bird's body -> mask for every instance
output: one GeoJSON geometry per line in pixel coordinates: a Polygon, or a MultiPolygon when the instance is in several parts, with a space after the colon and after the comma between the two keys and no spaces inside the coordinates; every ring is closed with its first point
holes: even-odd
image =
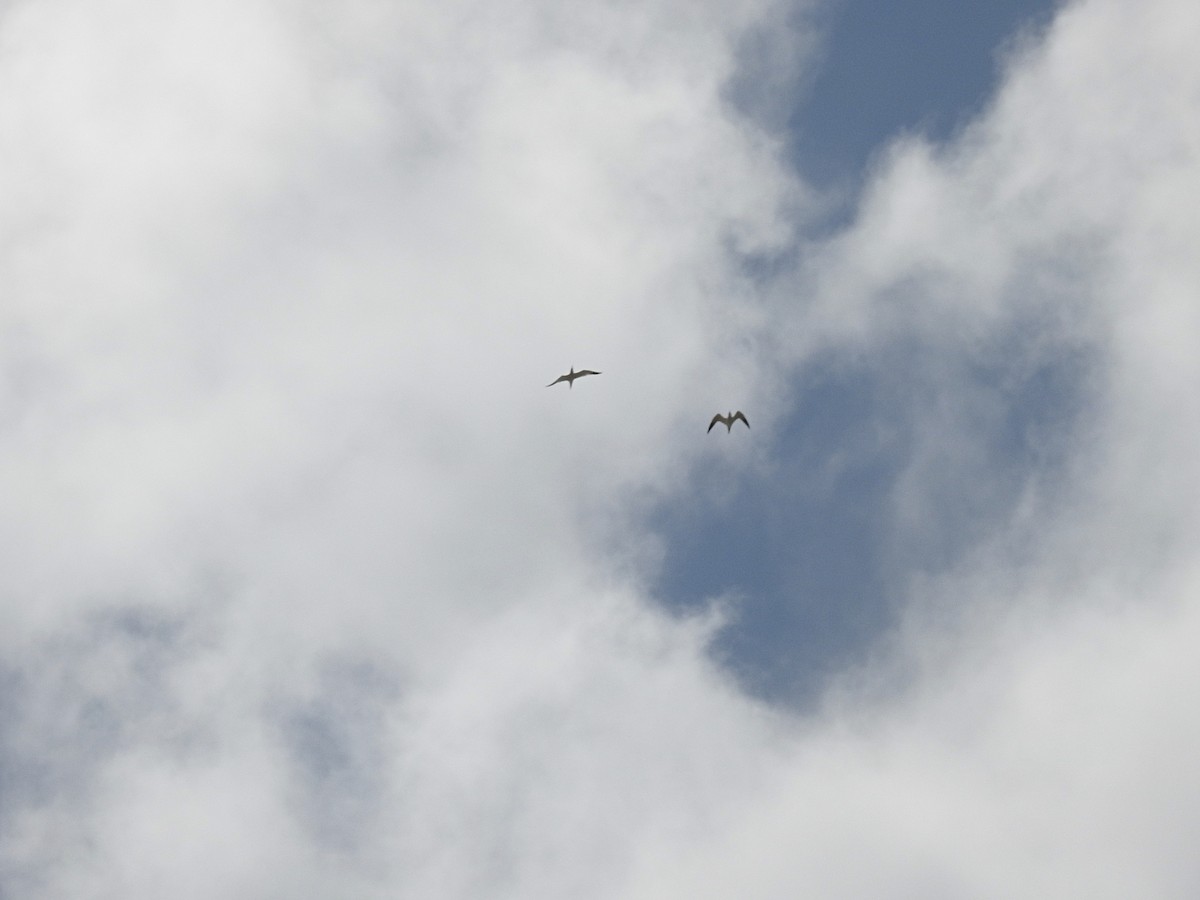
{"type": "Polygon", "coordinates": [[[546,386],[549,387],[564,381],[568,383],[569,388],[573,388],[573,383],[576,378],[585,376],[602,374],[601,372],[590,370],[581,370],[577,372],[571,367],[569,373],[562,375],[546,386]]]}
{"type": "Polygon", "coordinates": [[[711,432],[712,428],[719,422],[725,425],[728,433],[732,430],[732,426],[736,421],[741,420],[749,428],[749,424],[744,414],[740,411],[727,413],[726,415],[716,414],[711,421],[707,431],[711,432]]]}

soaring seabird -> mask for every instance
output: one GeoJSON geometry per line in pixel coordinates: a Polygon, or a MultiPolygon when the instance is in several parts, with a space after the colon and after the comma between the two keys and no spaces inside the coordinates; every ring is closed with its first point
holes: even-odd
{"type": "Polygon", "coordinates": [[[749,422],[740,410],[735,413],[727,413],[726,415],[716,414],[711,421],[707,431],[711,432],[712,428],[719,422],[726,425],[727,429],[727,433],[731,431],[733,423],[740,419],[749,428],[749,422]]]}
{"type": "Polygon", "coordinates": [[[601,374],[601,372],[590,370],[581,370],[577,372],[572,367],[568,373],[561,376],[546,386],[548,387],[552,386],[563,381],[567,381],[569,388],[573,388],[573,383],[576,378],[591,375],[596,375],[601,374]]]}

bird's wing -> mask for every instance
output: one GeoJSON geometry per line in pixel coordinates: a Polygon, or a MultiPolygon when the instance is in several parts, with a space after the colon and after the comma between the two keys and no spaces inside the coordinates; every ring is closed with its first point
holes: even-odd
{"type": "Polygon", "coordinates": [[[561,382],[569,379],[569,375],[562,375],[546,386],[549,387],[561,382]]]}
{"type": "Polygon", "coordinates": [[[706,433],[711,431],[714,426],[719,422],[723,422],[724,420],[721,414],[716,414],[711,421],[706,433]]]}
{"type": "Polygon", "coordinates": [[[731,423],[736,421],[739,419],[744,422],[749,429],[749,423],[744,414],[739,410],[734,415],[731,420],[731,423]]]}
{"type": "Polygon", "coordinates": [[[575,373],[577,376],[594,375],[603,374],[597,371],[591,370],[581,370],[575,373]]]}

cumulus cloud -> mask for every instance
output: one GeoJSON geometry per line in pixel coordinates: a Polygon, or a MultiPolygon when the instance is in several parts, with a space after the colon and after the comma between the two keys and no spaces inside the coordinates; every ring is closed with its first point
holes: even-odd
{"type": "MultiPolygon", "coordinates": [[[[947,147],[901,140],[881,162],[851,227],[820,243],[798,236],[811,194],[781,167],[759,96],[752,116],[735,108],[738,61],[780,9],[757,3],[342,4],[336,13],[301,2],[205,4],[39,0],[0,13],[0,280],[4,285],[0,387],[0,893],[24,896],[618,896],[973,895],[1190,896],[1198,879],[1184,836],[1196,830],[1195,550],[1197,465],[1194,209],[1200,16],[1175,3],[1078,2],[1015,52],[992,108],[947,147]],[[716,395],[759,397],[764,434],[788,406],[779,384],[832,356],[867,356],[910,341],[931,361],[903,410],[916,434],[889,510],[907,615],[870,663],[851,665],[812,716],[769,707],[744,695],[706,653],[720,616],[668,617],[645,588],[661,535],[643,534],[641,512],[685,489],[703,451],[693,437],[716,395]],[[1011,408],[1037,371],[1067,356],[1078,406],[1040,435],[1012,503],[988,492],[988,411],[1011,408]],[[964,496],[991,512],[988,526],[934,567],[920,549],[964,496]],[[605,371],[568,391],[541,387],[572,364],[605,371]],[[771,257],[800,261],[768,279],[746,261],[771,257]]],[[[765,470],[733,449],[722,465],[765,470]]]]}

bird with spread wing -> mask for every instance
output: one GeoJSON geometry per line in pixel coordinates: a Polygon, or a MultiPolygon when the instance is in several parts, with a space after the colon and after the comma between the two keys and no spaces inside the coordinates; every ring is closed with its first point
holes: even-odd
{"type": "Polygon", "coordinates": [[[734,413],[727,413],[726,415],[716,414],[711,421],[707,431],[711,432],[712,428],[719,422],[725,425],[728,433],[732,430],[732,425],[739,420],[745,423],[746,427],[750,427],[748,421],[743,413],[740,410],[734,413]]]}
{"type": "Polygon", "coordinates": [[[549,387],[564,381],[568,383],[569,388],[573,388],[573,383],[576,378],[585,376],[602,374],[601,372],[584,369],[577,372],[571,367],[570,371],[551,382],[547,387],[549,387]]]}

